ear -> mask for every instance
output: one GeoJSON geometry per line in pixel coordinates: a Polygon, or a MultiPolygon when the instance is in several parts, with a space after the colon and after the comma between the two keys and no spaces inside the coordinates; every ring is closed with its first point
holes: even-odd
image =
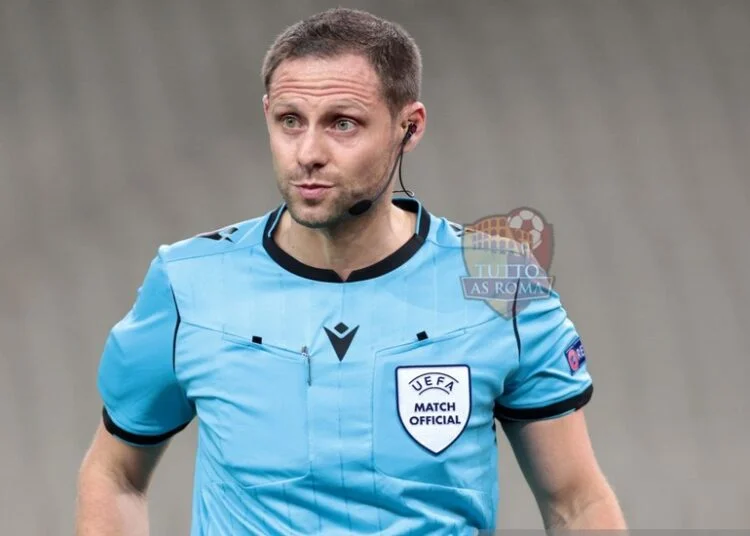
{"type": "Polygon", "coordinates": [[[409,152],[414,149],[421,139],[424,133],[426,126],[426,109],[423,103],[419,102],[414,102],[406,107],[404,111],[402,124],[404,136],[411,124],[413,131],[404,148],[404,152],[409,152]]]}
{"type": "Polygon", "coordinates": [[[262,98],[263,112],[267,120],[268,118],[269,100],[267,94],[264,94],[262,98]]]}

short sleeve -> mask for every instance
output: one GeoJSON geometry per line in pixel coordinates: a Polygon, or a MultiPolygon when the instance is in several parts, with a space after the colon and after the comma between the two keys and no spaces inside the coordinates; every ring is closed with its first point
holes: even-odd
{"type": "Polygon", "coordinates": [[[175,376],[173,354],[180,319],[173,293],[161,257],[157,256],[152,262],[130,311],[111,330],[105,344],[98,371],[98,388],[103,401],[103,419],[107,430],[125,442],[137,445],[155,445],[165,441],[186,427],[194,416],[194,409],[187,399],[175,376]]]}
{"type": "Polygon", "coordinates": [[[534,420],[555,418],[577,410],[589,402],[593,392],[592,379],[588,371],[585,352],[580,336],[561,303],[558,293],[550,287],[544,297],[539,296],[520,304],[515,320],[519,352],[518,366],[507,378],[503,395],[496,400],[495,415],[499,420],[534,420]]]}

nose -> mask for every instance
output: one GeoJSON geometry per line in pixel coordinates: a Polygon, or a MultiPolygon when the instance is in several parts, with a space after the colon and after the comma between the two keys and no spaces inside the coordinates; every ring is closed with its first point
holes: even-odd
{"type": "Polygon", "coordinates": [[[300,137],[297,155],[297,159],[300,166],[310,173],[325,166],[328,160],[326,147],[322,136],[313,129],[310,129],[300,137]]]}

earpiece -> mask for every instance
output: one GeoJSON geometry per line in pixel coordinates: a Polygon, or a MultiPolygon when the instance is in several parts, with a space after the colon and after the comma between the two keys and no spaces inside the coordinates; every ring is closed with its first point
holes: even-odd
{"type": "Polygon", "coordinates": [[[416,131],[417,127],[415,123],[409,122],[406,134],[405,135],[404,142],[402,143],[406,143],[413,135],[416,131]]]}

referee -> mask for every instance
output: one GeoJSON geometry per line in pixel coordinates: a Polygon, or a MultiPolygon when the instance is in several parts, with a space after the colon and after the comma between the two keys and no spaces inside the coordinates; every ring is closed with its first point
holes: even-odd
{"type": "MultiPolygon", "coordinates": [[[[102,420],[80,470],[76,528],[79,536],[148,534],[147,487],[170,438],[196,420],[198,435],[191,531],[192,536],[387,534],[467,535],[494,529],[498,498],[496,422],[500,422],[537,501],[545,527],[559,529],[617,529],[625,526],[618,502],[596,463],[581,410],[593,393],[582,344],[555,291],[524,301],[515,292],[510,316],[466,295],[466,229],[430,213],[409,191],[404,198],[392,196],[393,179],[405,153],[414,149],[425,132],[426,112],[419,100],[422,56],[413,40],[400,26],[360,11],[339,8],[320,13],[285,30],[268,50],[262,70],[266,93],[262,101],[282,204],[263,215],[157,249],[131,311],[111,329],[101,359],[97,384],[103,401],[102,420]]],[[[504,256],[506,269],[524,255],[504,256]]]]}

